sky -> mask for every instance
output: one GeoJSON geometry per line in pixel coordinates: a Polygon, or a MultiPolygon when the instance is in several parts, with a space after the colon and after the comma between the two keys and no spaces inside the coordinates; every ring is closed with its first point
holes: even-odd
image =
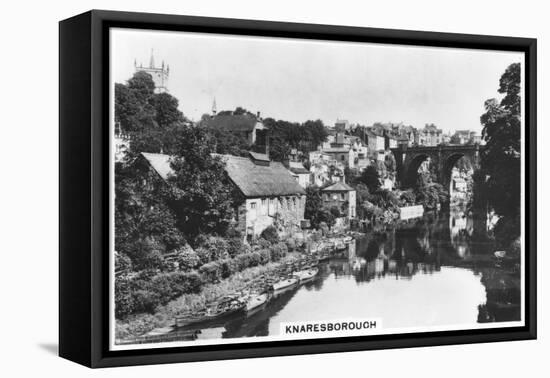
{"type": "Polygon", "coordinates": [[[497,92],[500,77],[510,63],[523,62],[523,53],[482,50],[474,50],[393,45],[203,34],[182,32],[167,32],[124,29],[111,29],[111,79],[119,83],[125,83],[134,73],[134,60],[148,66],[152,50],[157,67],[163,61],[171,67],[167,90],[179,100],[179,108],[189,118],[197,120],[205,113],[210,113],[215,97],[218,111],[235,109],[238,105],[266,117],[301,123],[309,119],[322,119],[326,125],[333,125],[337,119],[345,119],[352,123],[370,125],[375,122],[401,122],[421,128],[427,123],[434,123],[445,132],[467,129],[481,132],[480,118],[485,100],[502,96],[497,92]]]}

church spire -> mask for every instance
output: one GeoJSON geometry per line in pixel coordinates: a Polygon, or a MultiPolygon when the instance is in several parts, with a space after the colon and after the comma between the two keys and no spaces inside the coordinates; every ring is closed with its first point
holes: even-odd
{"type": "Polygon", "coordinates": [[[151,54],[149,68],[153,68],[155,67],[154,62],[153,49],[151,49],[151,54]]]}

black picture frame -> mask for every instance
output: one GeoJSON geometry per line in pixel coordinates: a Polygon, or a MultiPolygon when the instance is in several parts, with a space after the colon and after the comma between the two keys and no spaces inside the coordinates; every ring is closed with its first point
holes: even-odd
{"type": "Polygon", "coordinates": [[[93,10],[60,22],[59,85],[60,146],[59,239],[59,356],[90,367],[149,364],[350,351],[535,339],[537,326],[536,307],[536,72],[537,53],[536,39],[351,27],[138,13],[93,10]],[[525,190],[525,327],[383,335],[311,340],[284,341],[152,349],[109,351],[108,344],[109,218],[108,214],[109,192],[109,111],[109,31],[111,27],[294,38],[479,49],[525,52],[525,123],[526,127],[525,190]]]}

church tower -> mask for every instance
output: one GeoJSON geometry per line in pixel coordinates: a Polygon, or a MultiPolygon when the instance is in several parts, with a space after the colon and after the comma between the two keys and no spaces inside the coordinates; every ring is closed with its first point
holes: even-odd
{"type": "Polygon", "coordinates": [[[151,49],[151,54],[149,64],[147,67],[142,64],[138,65],[136,60],[134,60],[134,64],[135,72],[143,71],[151,75],[155,84],[155,92],[158,93],[168,92],[167,83],[168,85],[169,71],[169,65],[165,65],[164,60],[159,68],[155,66],[154,58],[153,49],[151,49]]]}

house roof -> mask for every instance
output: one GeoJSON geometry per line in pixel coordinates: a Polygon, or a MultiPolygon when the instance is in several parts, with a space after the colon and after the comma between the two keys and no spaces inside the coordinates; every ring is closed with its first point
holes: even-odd
{"type": "Polygon", "coordinates": [[[374,132],[370,129],[366,128],[365,130],[365,134],[369,137],[383,137],[379,135],[374,132]]]}
{"type": "Polygon", "coordinates": [[[258,152],[249,151],[249,155],[255,160],[267,162],[271,161],[270,160],[267,154],[257,153],[258,152]]]}
{"type": "Polygon", "coordinates": [[[226,164],[226,170],[230,178],[246,197],[255,197],[305,194],[304,190],[292,176],[282,163],[278,162],[272,162],[268,165],[256,165],[251,159],[227,155],[221,155],[226,164]]]}
{"type": "Polygon", "coordinates": [[[216,128],[221,129],[232,132],[237,132],[252,131],[259,123],[261,128],[264,128],[263,124],[254,116],[249,114],[245,114],[235,115],[227,114],[229,115],[218,115],[214,117],[207,121],[207,126],[211,128],[216,128]]]}
{"type": "MultiPolygon", "coordinates": [[[[226,165],[225,169],[231,181],[235,184],[246,197],[257,197],[305,194],[304,190],[296,181],[282,163],[276,162],[272,162],[268,165],[256,165],[250,158],[227,155],[215,155],[221,156],[226,165]]],[[[154,170],[165,180],[173,173],[170,163],[170,156],[162,154],[142,153],[142,155],[149,163],[154,170]]]]}
{"type": "Polygon", "coordinates": [[[337,182],[337,183],[331,185],[323,189],[322,190],[322,191],[331,192],[345,192],[354,191],[354,189],[345,183],[341,182],[337,182]]]}
{"type": "Polygon", "coordinates": [[[301,162],[289,162],[289,170],[294,173],[297,174],[310,174],[310,172],[305,168],[301,162]]]}
{"type": "Polygon", "coordinates": [[[149,163],[152,167],[159,175],[163,180],[167,180],[169,175],[173,173],[173,170],[170,165],[170,157],[169,155],[154,153],[148,153],[142,152],[141,154],[149,163]]]}

